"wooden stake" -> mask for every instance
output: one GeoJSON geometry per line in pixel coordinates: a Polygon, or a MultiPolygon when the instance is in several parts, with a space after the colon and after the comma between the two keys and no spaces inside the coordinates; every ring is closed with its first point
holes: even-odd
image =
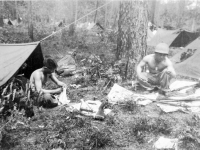
{"type": "Polygon", "coordinates": [[[3,90],[2,95],[1,93],[2,97],[6,92],[9,85],[7,85],[3,90]]]}

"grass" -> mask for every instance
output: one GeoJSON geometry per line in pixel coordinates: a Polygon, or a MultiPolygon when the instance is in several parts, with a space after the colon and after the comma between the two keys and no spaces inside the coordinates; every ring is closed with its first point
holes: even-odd
{"type": "MultiPolygon", "coordinates": [[[[16,117],[10,117],[7,121],[11,120],[0,132],[1,141],[0,145],[1,149],[15,149],[19,150],[28,149],[32,150],[37,149],[55,149],[59,148],[66,149],[109,149],[126,149],[131,148],[136,149],[151,149],[154,142],[161,136],[172,138],[179,138],[180,140],[179,147],[181,150],[198,149],[199,145],[200,134],[198,130],[200,121],[199,117],[196,115],[191,116],[191,114],[176,113],[170,114],[164,113],[155,105],[151,104],[144,107],[136,105],[132,100],[119,105],[108,105],[107,107],[112,109],[112,112],[108,115],[104,121],[96,121],[89,117],[84,117],[78,112],[69,112],[63,107],[52,109],[40,110],[34,107],[35,116],[29,119],[23,116],[23,113],[17,111],[13,112],[16,117]]],[[[69,94],[74,98],[72,102],[78,102],[80,97],[76,95],[82,95],[84,99],[86,99],[94,97],[94,90],[97,99],[103,95],[91,88],[87,92],[83,90],[74,90],[69,94]]],[[[5,124],[6,121],[2,121],[1,124],[5,124]]]]}
{"type": "MultiPolygon", "coordinates": [[[[6,120],[0,119],[0,149],[7,150],[7,149],[16,150],[42,150],[63,149],[90,150],[99,149],[120,150],[124,149],[145,150],[151,150],[153,144],[161,135],[170,138],[180,138],[179,150],[197,150],[200,146],[200,135],[199,130],[200,124],[198,116],[193,116],[190,114],[184,114],[180,112],[176,112],[171,114],[162,112],[156,105],[151,104],[144,107],[138,106],[132,101],[127,101],[122,104],[113,106],[109,104],[108,108],[112,108],[112,112],[108,115],[104,121],[96,121],[89,117],[82,116],[77,112],[68,112],[65,108],[40,110],[34,107],[34,115],[31,119],[25,118],[23,112],[13,111],[10,113],[14,114],[6,120]]],[[[73,78],[61,78],[60,80],[68,84],[73,83],[78,83],[83,84],[86,89],[70,89],[67,93],[72,103],[73,102],[80,102],[80,99],[90,100],[95,99],[99,100],[106,99],[106,95],[103,95],[100,90],[104,84],[100,82],[96,85],[91,83],[91,81],[80,76],[80,79],[73,80],[73,78]],[[88,84],[91,84],[89,89],[88,84]]],[[[57,55],[53,53],[53,49],[55,49],[64,56],[67,51],[77,47],[76,42],[77,34],[73,37],[62,38],[63,46],[59,45],[60,40],[59,36],[55,36],[47,41],[46,43],[42,43],[43,50],[47,53],[50,49],[55,58],[59,59],[57,55]],[[69,48],[65,46],[69,44],[69,48]]],[[[96,54],[105,53],[109,61],[112,61],[113,54],[110,52],[115,48],[109,47],[109,44],[102,46],[102,42],[100,42],[95,45],[94,43],[90,44],[84,43],[90,48],[80,49],[80,60],[85,57],[86,53],[92,52],[96,54]]],[[[153,53],[154,49],[151,47],[147,49],[148,54],[153,53]]],[[[55,88],[55,85],[51,83],[47,83],[48,87],[55,88]]],[[[107,87],[106,92],[110,90],[111,87],[107,87]]],[[[84,37],[83,33],[79,38],[84,37]]],[[[122,85],[126,88],[129,86],[122,85]]],[[[179,78],[184,78],[180,76],[179,78]]]]}
{"type": "Polygon", "coordinates": [[[139,110],[137,105],[135,101],[129,100],[123,103],[124,104],[119,104],[119,109],[120,109],[124,112],[128,113],[132,113],[133,114],[138,112],[139,110]]]}

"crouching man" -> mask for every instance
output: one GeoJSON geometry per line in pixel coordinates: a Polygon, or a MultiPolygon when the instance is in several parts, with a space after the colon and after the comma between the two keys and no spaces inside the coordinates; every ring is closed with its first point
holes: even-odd
{"type": "Polygon", "coordinates": [[[164,95],[169,91],[169,87],[170,81],[171,79],[176,77],[176,73],[172,64],[168,57],[169,49],[168,45],[164,43],[159,43],[155,48],[155,52],[156,53],[145,56],[138,65],[136,70],[138,78],[139,83],[140,85],[148,90],[153,90],[156,86],[159,90],[159,93],[163,95],[164,95]],[[143,72],[144,65],[145,67],[146,65],[148,72],[143,72]]]}
{"type": "Polygon", "coordinates": [[[62,92],[62,87],[66,87],[66,84],[58,80],[55,75],[55,71],[57,67],[57,63],[51,58],[45,58],[43,63],[44,65],[43,67],[34,71],[31,75],[30,79],[30,83],[29,87],[31,91],[31,98],[33,98],[35,105],[37,102],[37,105],[45,107],[50,108],[54,107],[58,105],[58,101],[57,100],[54,96],[53,94],[58,94],[62,92]],[[56,89],[46,89],[44,88],[45,84],[49,78],[60,87],[56,89]]]}

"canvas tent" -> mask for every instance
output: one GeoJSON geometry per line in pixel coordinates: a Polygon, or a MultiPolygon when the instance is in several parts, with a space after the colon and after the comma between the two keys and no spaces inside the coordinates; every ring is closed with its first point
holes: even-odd
{"type": "Polygon", "coordinates": [[[178,53],[171,58],[171,59],[174,64],[175,69],[177,73],[178,74],[184,76],[195,78],[200,78],[200,60],[199,62],[200,56],[200,38],[198,38],[192,42],[184,48],[184,50],[178,53]],[[180,62],[180,58],[182,53],[187,51],[189,49],[197,49],[193,55],[187,59],[182,62],[180,62]],[[181,63],[176,63],[179,62],[181,63]]]}
{"type": "Polygon", "coordinates": [[[197,38],[199,34],[195,32],[190,32],[183,30],[179,29],[175,30],[167,30],[159,28],[158,28],[157,32],[150,41],[147,42],[147,45],[151,46],[155,46],[161,42],[163,42],[167,44],[171,47],[184,47],[197,38]]]}
{"type": "Polygon", "coordinates": [[[163,42],[169,45],[171,45],[171,44],[173,41],[178,35],[178,30],[167,30],[159,28],[158,28],[157,32],[152,39],[148,42],[147,41],[147,45],[152,46],[156,46],[158,43],[163,42]]]}
{"type": "Polygon", "coordinates": [[[3,19],[3,24],[7,25],[11,25],[15,26],[19,25],[20,21],[21,23],[22,18],[19,18],[14,20],[8,19],[3,19]]]}
{"type": "Polygon", "coordinates": [[[193,41],[199,36],[199,33],[195,32],[190,32],[183,30],[182,30],[171,44],[170,46],[173,47],[184,47],[186,46],[193,41]]]}
{"type": "MultiPolygon", "coordinates": [[[[175,64],[181,62],[180,60],[181,56],[182,53],[187,51],[189,49],[195,49],[200,50],[200,44],[199,46],[200,38],[198,38],[196,39],[192,42],[189,44],[179,52],[176,54],[171,58],[169,59],[175,64]]],[[[197,53],[196,51],[195,55],[197,53]]]]}
{"type": "Polygon", "coordinates": [[[25,70],[24,71],[24,76],[27,78],[29,78],[32,72],[37,69],[43,66],[43,55],[41,49],[40,43],[38,42],[33,42],[35,43],[16,44],[0,44],[0,86],[4,85],[13,75],[17,72],[24,62],[26,62],[27,66],[25,70]]]}

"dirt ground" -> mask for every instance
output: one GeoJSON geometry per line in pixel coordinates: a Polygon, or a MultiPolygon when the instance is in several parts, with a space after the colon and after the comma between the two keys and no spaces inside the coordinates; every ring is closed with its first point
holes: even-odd
{"type": "MultiPolygon", "coordinates": [[[[200,125],[200,120],[197,114],[180,112],[166,113],[153,103],[145,106],[138,106],[132,101],[128,101],[121,105],[113,105],[109,104],[105,107],[112,109],[111,114],[107,115],[104,121],[94,120],[93,118],[84,116],[77,112],[72,112],[65,106],[59,106],[53,109],[39,109],[34,107],[35,116],[28,119],[24,117],[22,112],[15,111],[15,118],[9,117],[10,122],[9,122],[1,133],[1,149],[5,150],[9,149],[14,150],[27,150],[25,149],[34,150],[61,150],[65,149],[74,150],[105,149],[106,150],[152,150],[154,142],[161,136],[169,138],[179,138],[179,150],[195,150],[199,149],[199,137],[200,133],[199,129],[200,125]]],[[[72,102],[80,102],[80,99],[89,100],[99,100],[104,101],[111,88],[110,86],[104,92],[96,85],[74,89],[69,89],[68,96],[72,102]]],[[[68,84],[73,83],[73,77],[68,78],[61,78],[59,79],[68,84]]],[[[130,89],[130,85],[124,83],[123,87],[130,89]]]]}
{"type": "MultiPolygon", "coordinates": [[[[179,138],[178,150],[200,150],[200,119],[198,114],[181,112],[181,111],[170,113],[165,113],[154,103],[144,106],[138,106],[132,101],[127,101],[120,105],[113,105],[109,104],[105,106],[113,111],[102,121],[95,120],[91,117],[86,117],[75,111],[71,111],[67,106],[60,106],[53,109],[46,109],[34,107],[34,116],[31,118],[27,118],[24,111],[13,110],[9,118],[0,120],[0,149],[5,150],[98,150],[96,149],[105,150],[153,150],[153,145],[158,138],[162,136],[169,138],[179,138]]],[[[69,85],[74,83],[83,85],[80,88],[76,89],[70,87],[67,94],[72,103],[80,102],[81,99],[88,100],[95,100],[106,101],[108,94],[113,85],[109,85],[105,90],[100,82],[94,84],[89,81],[77,83],[76,79],[75,76],[64,78],[59,77],[59,79],[69,85]]],[[[102,47],[102,43],[97,42],[98,46],[94,47],[94,43],[91,44],[92,48],[99,52],[104,52],[106,55],[111,53],[114,48],[108,48],[102,47]]],[[[122,85],[124,88],[131,89],[128,82],[122,85]]],[[[56,86],[50,82],[46,86],[52,88],[56,86]]],[[[52,42],[48,42],[46,48],[51,47],[52,42]]],[[[108,60],[111,60],[111,56],[108,56],[108,60]]],[[[150,53],[154,50],[148,52],[150,53]]]]}

